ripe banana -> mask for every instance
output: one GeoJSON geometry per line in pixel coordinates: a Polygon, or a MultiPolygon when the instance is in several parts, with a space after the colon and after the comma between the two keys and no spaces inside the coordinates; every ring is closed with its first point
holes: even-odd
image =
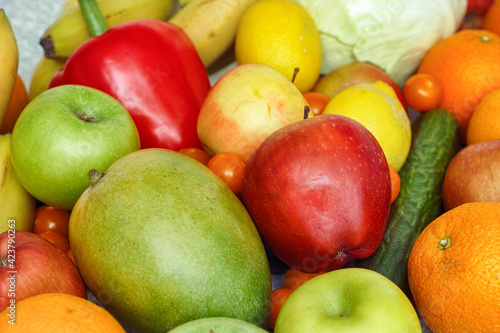
{"type": "Polygon", "coordinates": [[[53,59],[49,59],[42,56],[39,62],[32,75],[29,88],[29,99],[30,101],[43,92],[47,90],[50,82],[55,73],[64,66],[66,60],[53,59]]]}
{"type": "Polygon", "coordinates": [[[17,42],[9,20],[4,10],[0,8],[0,86],[0,124],[2,122],[9,104],[17,75],[19,58],[17,42]]]}
{"type": "Polygon", "coordinates": [[[15,173],[11,160],[11,133],[0,135],[0,170],[2,170],[0,174],[0,233],[4,232],[13,227],[17,230],[31,231],[35,216],[36,206],[36,199],[29,194],[20,183],[15,173]]]}
{"type": "MultiPolygon", "coordinates": [[[[45,57],[63,59],[69,57],[77,47],[91,37],[82,14],[79,7],[68,5],[67,11],[60,16],[44,33],[40,39],[40,43],[44,50],[45,57]]],[[[109,27],[125,22],[145,18],[160,20],[168,20],[178,9],[178,0],[97,0],[97,3],[105,20],[109,27]]]]}
{"type": "Polygon", "coordinates": [[[169,21],[183,29],[191,39],[205,66],[208,67],[212,64],[228,50],[233,45],[235,38],[239,22],[244,13],[256,0],[190,0],[187,4],[178,11],[169,21]]]}
{"type": "Polygon", "coordinates": [[[63,15],[77,7],[79,7],[79,5],[78,0],[65,0],[64,5],[63,3],[62,13],[63,15]]]}

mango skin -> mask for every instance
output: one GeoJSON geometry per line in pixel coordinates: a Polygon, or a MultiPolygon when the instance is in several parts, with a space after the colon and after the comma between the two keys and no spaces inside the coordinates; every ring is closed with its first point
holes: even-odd
{"type": "Polygon", "coordinates": [[[202,164],[187,156],[165,149],[150,148],[137,151],[119,159],[81,195],[72,212],[69,225],[70,241],[76,263],[86,284],[102,305],[128,329],[144,332],[165,332],[185,322],[204,317],[230,317],[244,320],[261,327],[267,327],[270,313],[271,274],[262,241],[248,213],[240,201],[218,177],[202,164]]]}

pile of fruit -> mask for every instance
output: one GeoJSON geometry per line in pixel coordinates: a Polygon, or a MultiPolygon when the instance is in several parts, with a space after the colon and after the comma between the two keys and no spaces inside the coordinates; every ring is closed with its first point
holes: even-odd
{"type": "Polygon", "coordinates": [[[39,39],[45,53],[27,86],[18,73],[18,45],[6,12],[0,8],[0,157],[0,332],[316,332],[500,332],[500,0],[429,0],[417,2],[377,0],[162,0],[67,0],[60,16],[39,39]]]}

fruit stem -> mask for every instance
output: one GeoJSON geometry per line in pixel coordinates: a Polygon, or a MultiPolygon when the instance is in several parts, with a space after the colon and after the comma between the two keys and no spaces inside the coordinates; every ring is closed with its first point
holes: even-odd
{"type": "Polygon", "coordinates": [[[86,23],[89,32],[92,37],[98,36],[102,34],[108,30],[108,26],[104,19],[104,18],[98,7],[96,0],[78,0],[79,6],[86,23]]]}
{"type": "Polygon", "coordinates": [[[94,121],[94,117],[86,116],[88,115],[84,113],[84,114],[80,116],[80,120],[81,119],[86,122],[92,122],[94,121]]]}
{"type": "Polygon", "coordinates": [[[308,118],[310,111],[310,107],[306,105],[304,108],[304,119],[308,119],[308,118]]]}
{"type": "Polygon", "coordinates": [[[447,235],[445,238],[441,239],[437,245],[438,249],[443,250],[447,248],[451,245],[451,240],[447,235]]]}
{"type": "Polygon", "coordinates": [[[97,182],[102,176],[102,175],[99,171],[95,169],[91,169],[88,173],[88,177],[92,183],[93,184],[97,182]]]}
{"type": "Polygon", "coordinates": [[[5,258],[0,258],[0,268],[8,267],[7,266],[7,259],[5,258]]]}
{"type": "Polygon", "coordinates": [[[294,83],[294,82],[299,71],[299,69],[300,68],[296,67],[295,66],[294,71],[291,82],[294,83]]]}

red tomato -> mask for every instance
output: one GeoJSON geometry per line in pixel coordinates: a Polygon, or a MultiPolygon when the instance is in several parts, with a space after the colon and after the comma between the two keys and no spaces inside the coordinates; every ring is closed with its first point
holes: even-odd
{"type": "Polygon", "coordinates": [[[231,190],[237,195],[240,193],[243,176],[245,168],[244,160],[236,154],[229,152],[224,152],[214,155],[211,159],[206,166],[222,179],[231,190]]]}
{"type": "Polygon", "coordinates": [[[278,288],[274,290],[273,290],[271,294],[271,313],[269,327],[272,329],[274,329],[277,317],[283,305],[288,298],[292,292],[292,290],[288,288],[278,288]]]}
{"type": "Polygon", "coordinates": [[[66,237],[68,237],[68,226],[70,215],[69,211],[58,208],[48,205],[43,205],[37,208],[33,227],[32,232],[36,234],[49,230],[56,231],[62,234],[66,237]]]}
{"type": "Polygon", "coordinates": [[[313,273],[308,273],[297,270],[293,268],[291,268],[285,273],[284,282],[284,287],[294,290],[300,286],[307,281],[311,279],[316,276],[323,274],[325,272],[313,273]]]}
{"type": "Polygon", "coordinates": [[[303,94],[304,97],[307,101],[310,107],[310,111],[316,116],[322,113],[324,109],[330,100],[330,97],[323,93],[314,91],[310,91],[303,94]]]}
{"type": "Polygon", "coordinates": [[[46,239],[57,246],[59,248],[66,253],[70,249],[70,245],[68,240],[66,236],[65,236],[59,232],[50,230],[42,232],[38,235],[46,239]]]}
{"type": "Polygon", "coordinates": [[[198,148],[185,148],[180,150],[179,149],[179,153],[185,154],[198,161],[205,165],[207,165],[207,164],[211,157],[210,156],[207,152],[202,149],[198,148]]]}
{"type": "Polygon", "coordinates": [[[407,81],[403,90],[404,97],[408,106],[414,110],[424,112],[438,107],[442,101],[443,97],[443,90],[441,84],[432,75],[425,73],[421,73],[411,76],[407,81]]]}

